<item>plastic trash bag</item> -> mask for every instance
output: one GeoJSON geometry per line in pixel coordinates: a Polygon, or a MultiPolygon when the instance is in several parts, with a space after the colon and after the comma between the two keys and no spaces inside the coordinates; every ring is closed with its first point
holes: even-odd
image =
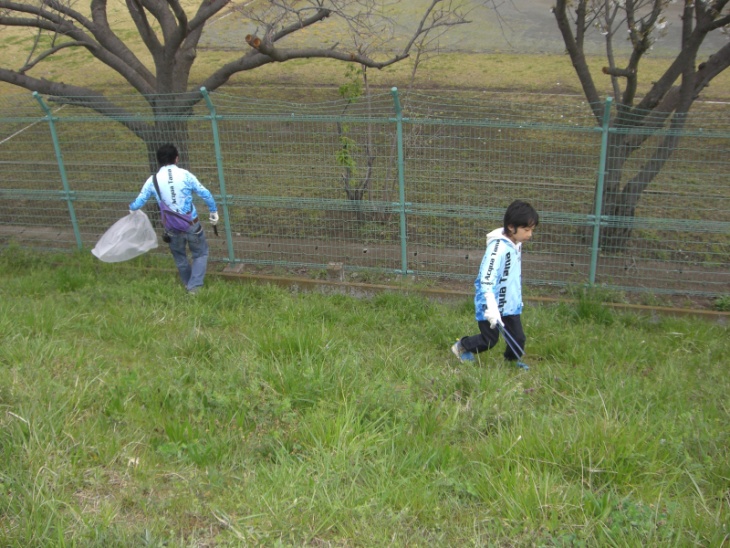
{"type": "Polygon", "coordinates": [[[132,212],[118,221],[110,227],[98,241],[91,253],[102,261],[110,263],[126,261],[145,253],[150,250],[158,247],[157,236],[145,212],[138,210],[132,212]]]}

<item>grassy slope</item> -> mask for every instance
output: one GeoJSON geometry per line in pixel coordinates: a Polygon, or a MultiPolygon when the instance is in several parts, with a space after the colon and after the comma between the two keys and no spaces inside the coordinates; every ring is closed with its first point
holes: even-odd
{"type": "MultiPolygon", "coordinates": [[[[476,89],[514,93],[565,93],[583,96],[579,83],[568,58],[560,55],[532,54],[513,54],[447,53],[429,59],[420,67],[415,84],[419,89],[476,89]]],[[[266,66],[251,72],[236,75],[230,80],[230,85],[252,88],[248,96],[256,96],[255,86],[264,85],[275,88],[280,84],[308,86],[330,85],[336,87],[345,82],[345,67],[340,63],[312,59],[291,61],[281,65],[266,66]]],[[[77,85],[90,86],[118,92],[124,83],[121,77],[101,65],[93,71],[88,70],[89,60],[81,55],[43,73],[44,78],[63,73],[67,79],[77,85]]],[[[369,70],[369,78],[372,85],[388,88],[395,86],[403,88],[409,85],[412,66],[407,62],[381,70],[369,70]]],[[[201,52],[192,76],[193,82],[200,82],[208,73],[205,67],[230,61],[233,57],[229,52],[201,52]]],[[[730,100],[730,74],[727,70],[703,93],[702,98],[708,100],[730,100]]],[[[641,65],[645,75],[642,82],[650,82],[657,78],[667,66],[666,59],[648,59],[641,65]]],[[[605,62],[600,58],[593,58],[592,63],[602,97],[612,95],[608,78],[599,73],[605,62]]],[[[21,88],[0,82],[0,95],[27,93],[21,88]]],[[[286,88],[282,88],[275,98],[286,101],[286,88]]],[[[639,91],[646,92],[648,88],[644,84],[639,91]]],[[[133,93],[131,88],[123,93],[133,93]]]]}
{"type": "Polygon", "coordinates": [[[692,320],[618,315],[584,297],[576,306],[530,307],[525,314],[530,372],[505,367],[500,358],[501,347],[483,356],[481,363],[458,365],[448,349],[454,338],[475,330],[471,303],[443,304],[392,293],[367,299],[292,293],[280,288],[210,280],[193,302],[167,272],[143,273],[142,265],[171,265],[148,256],[128,264],[101,264],[89,255],[51,257],[10,249],[0,254],[0,542],[4,546],[232,546],[249,545],[422,546],[511,545],[570,546],[721,546],[729,525],[727,479],[729,475],[727,327],[692,320]]]}
{"type": "MultiPolygon", "coordinates": [[[[456,28],[442,40],[441,55],[434,56],[421,66],[416,83],[419,88],[472,88],[497,91],[581,94],[579,83],[567,56],[560,54],[559,37],[546,7],[533,6],[533,0],[518,0],[512,3],[518,9],[499,23],[488,10],[476,11],[470,16],[474,23],[456,28]],[[507,43],[505,33],[513,37],[507,43]],[[532,51],[550,52],[536,54],[532,51]]],[[[344,81],[344,66],[339,62],[315,60],[296,60],[280,65],[267,66],[232,78],[231,84],[253,87],[262,84],[298,83],[306,86],[326,84],[337,86],[344,81]]],[[[63,76],[66,81],[83,86],[92,86],[117,92],[124,83],[116,73],[92,59],[88,53],[80,49],[67,49],[32,70],[30,74],[37,77],[53,79],[63,76]]],[[[253,31],[234,16],[222,18],[209,26],[199,48],[199,58],[193,70],[191,89],[211,72],[207,67],[220,65],[233,59],[248,47],[242,39],[246,32],[253,31]]],[[[0,56],[3,64],[17,65],[26,58],[33,39],[33,33],[23,29],[5,28],[0,36],[0,56]]],[[[111,4],[111,19],[120,36],[142,60],[151,66],[151,58],[140,43],[130,21],[124,16],[123,5],[111,4]]],[[[331,19],[296,36],[295,46],[309,43],[330,44],[336,41],[346,43],[347,36],[331,19]]],[[[407,85],[411,70],[410,60],[380,71],[371,71],[369,75],[373,85],[386,87],[407,85]]],[[[646,57],[642,64],[642,83],[638,92],[645,93],[648,84],[658,78],[671,59],[665,53],[646,57]]],[[[725,71],[702,96],[707,99],[730,100],[730,71],[725,71]]],[[[592,59],[597,86],[604,96],[612,94],[609,79],[599,72],[605,61],[600,56],[592,59]]],[[[0,94],[25,93],[22,88],[0,83],[0,94]]],[[[418,6],[409,3],[404,9],[416,10],[418,6]]],[[[287,99],[283,88],[279,99],[287,99]]]]}

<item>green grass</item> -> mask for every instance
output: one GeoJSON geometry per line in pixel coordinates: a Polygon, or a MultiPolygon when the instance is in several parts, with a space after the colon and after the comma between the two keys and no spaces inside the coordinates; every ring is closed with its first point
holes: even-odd
{"type": "Polygon", "coordinates": [[[727,542],[730,464],[727,327],[698,320],[625,315],[610,311],[590,292],[579,292],[577,303],[528,308],[524,314],[531,370],[525,373],[502,363],[501,347],[483,355],[479,364],[458,364],[447,348],[456,337],[475,331],[471,303],[439,303],[394,292],[364,299],[340,295],[305,294],[267,285],[230,283],[210,276],[201,294],[189,298],[168,269],[172,261],[150,256],[117,265],[99,263],[88,254],[49,256],[9,247],[0,258],[0,546],[384,546],[525,546],[720,546],[727,542]]]}
{"type": "Polygon", "coordinates": [[[724,295],[716,299],[714,306],[716,310],[725,312],[730,311],[730,295],[724,295]]]}

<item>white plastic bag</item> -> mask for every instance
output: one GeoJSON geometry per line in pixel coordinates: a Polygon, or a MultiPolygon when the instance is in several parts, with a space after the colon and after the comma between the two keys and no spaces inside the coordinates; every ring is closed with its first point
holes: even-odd
{"type": "Polygon", "coordinates": [[[91,253],[102,261],[111,263],[129,260],[157,247],[158,247],[157,236],[148,218],[144,212],[137,210],[122,218],[109,228],[99,240],[91,253]]]}

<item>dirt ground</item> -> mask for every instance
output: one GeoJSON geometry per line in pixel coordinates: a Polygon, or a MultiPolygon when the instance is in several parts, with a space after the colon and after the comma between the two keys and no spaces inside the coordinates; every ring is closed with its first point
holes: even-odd
{"type": "MultiPolygon", "coordinates": [[[[232,281],[266,283],[287,287],[293,291],[317,291],[325,293],[345,294],[360,298],[365,298],[384,291],[412,292],[440,301],[470,301],[473,297],[473,287],[471,282],[446,278],[421,278],[414,276],[385,275],[375,281],[363,281],[361,273],[355,272],[345,273],[343,278],[321,278],[318,271],[305,268],[292,268],[284,269],[270,266],[238,264],[229,266],[219,263],[209,266],[210,275],[223,277],[232,281]]],[[[626,293],[620,302],[605,301],[605,305],[620,311],[633,312],[655,317],[662,315],[693,316],[724,325],[730,324],[730,313],[713,310],[713,300],[704,297],[680,295],[662,295],[655,306],[643,304],[643,298],[647,295],[640,293],[626,293]]],[[[531,305],[575,302],[570,289],[565,287],[538,288],[528,285],[524,289],[524,301],[531,305]]]]}
{"type": "MultiPolygon", "coordinates": [[[[305,251],[301,240],[248,238],[241,236],[234,237],[235,256],[251,262],[231,265],[226,261],[227,251],[225,238],[216,238],[211,234],[208,239],[211,250],[209,271],[233,278],[261,280],[296,287],[327,287],[331,290],[343,290],[355,294],[365,294],[385,290],[401,290],[418,291],[439,299],[470,299],[473,293],[473,278],[476,274],[482,250],[471,250],[465,253],[471,258],[461,271],[440,275],[404,276],[385,271],[379,272],[370,268],[384,261],[392,265],[398,265],[400,257],[399,247],[386,244],[378,246],[370,245],[368,252],[373,259],[363,259],[361,246],[353,243],[340,249],[327,241],[320,242],[321,249],[327,253],[321,257],[322,264],[343,261],[342,273],[335,276],[325,268],[302,266],[274,266],[266,262],[292,262],[303,253],[317,248],[317,242],[307,241],[305,251]],[[357,257],[357,261],[347,264],[349,257],[357,257]],[[375,261],[370,266],[368,260],[375,261]]],[[[613,305],[651,312],[694,312],[722,322],[730,321],[730,314],[714,312],[714,299],[677,288],[671,293],[655,292],[638,288],[636,291],[604,291],[613,301],[613,305]]],[[[563,255],[552,257],[545,254],[525,256],[525,290],[526,300],[549,302],[572,300],[575,288],[558,279],[561,274],[557,271],[555,283],[531,284],[529,272],[537,270],[544,273],[564,259],[563,255]]],[[[52,241],[60,249],[75,249],[73,232],[67,229],[44,227],[0,226],[0,247],[13,241],[24,247],[45,249],[52,241]]],[[[455,265],[466,250],[423,248],[423,252],[428,254],[428,260],[438,265],[455,265]]],[[[160,242],[160,247],[152,253],[167,255],[166,246],[160,242]]],[[[82,233],[82,241],[94,241],[94,235],[82,233]]],[[[307,262],[317,259],[307,255],[307,262]]],[[[657,269],[656,264],[644,267],[657,269]]],[[[583,272],[580,277],[584,281],[586,277],[583,272]]]]}

